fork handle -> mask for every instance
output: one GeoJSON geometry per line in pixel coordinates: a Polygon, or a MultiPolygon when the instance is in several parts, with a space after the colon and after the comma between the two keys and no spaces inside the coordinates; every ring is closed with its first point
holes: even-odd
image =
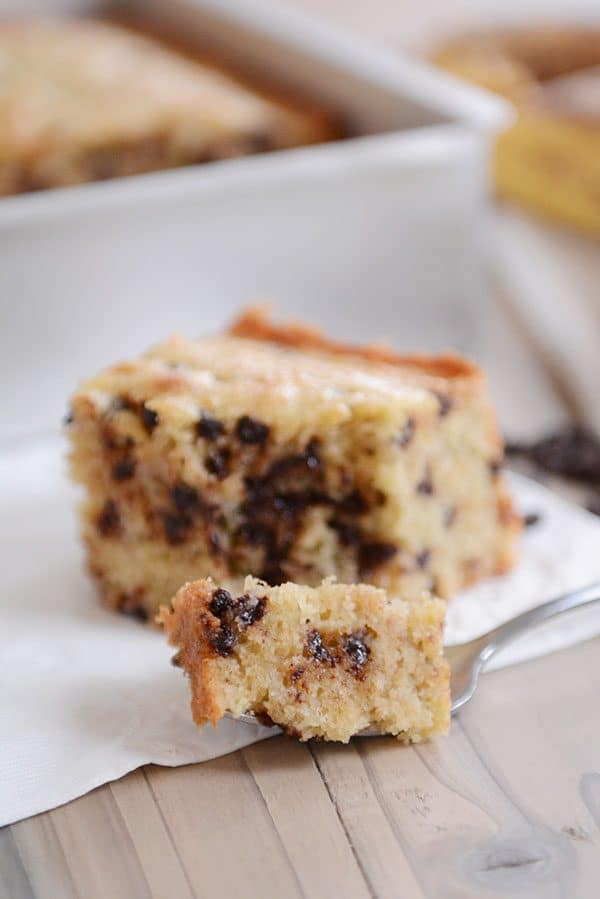
{"type": "Polygon", "coordinates": [[[595,603],[600,601],[600,583],[595,583],[585,587],[572,591],[525,612],[504,623],[486,634],[485,643],[479,655],[482,666],[486,664],[496,651],[527,631],[540,624],[574,609],[595,603]]]}

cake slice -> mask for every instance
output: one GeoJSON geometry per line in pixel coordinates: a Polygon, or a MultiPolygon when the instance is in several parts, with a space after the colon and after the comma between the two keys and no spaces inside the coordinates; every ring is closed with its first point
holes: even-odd
{"type": "Polygon", "coordinates": [[[333,139],[339,132],[331,116],[317,109],[273,99],[245,85],[214,66],[180,54],[156,40],[104,21],[57,19],[52,20],[32,19],[0,25],[0,195],[69,185],[190,164],[212,161],[333,139]]]}
{"type": "Polygon", "coordinates": [[[108,606],[150,619],[183,583],[208,576],[238,593],[247,573],[274,585],[289,581],[314,586],[330,575],[345,583],[367,582],[399,595],[431,591],[444,598],[484,576],[505,572],[513,563],[519,523],[501,476],[503,449],[481,371],[460,356],[401,357],[380,348],[358,348],[335,343],[304,327],[276,327],[263,313],[250,310],[225,335],[196,340],[175,337],[136,360],[113,366],[81,386],[73,398],[70,418],[71,472],[86,490],[81,517],[89,564],[108,606]]]}
{"type": "Polygon", "coordinates": [[[215,724],[226,712],[236,716],[248,711],[264,722],[274,723],[303,741],[313,737],[344,742],[367,727],[397,736],[404,741],[416,742],[448,730],[450,711],[449,668],[443,657],[442,640],[445,603],[427,595],[413,602],[387,596],[383,590],[362,584],[352,586],[325,581],[315,589],[290,583],[273,588],[249,576],[244,582],[242,595],[236,596],[207,578],[186,585],[179,590],[169,608],[161,608],[159,619],[178,652],[174,660],[190,676],[193,718],[198,725],[215,724]]]}

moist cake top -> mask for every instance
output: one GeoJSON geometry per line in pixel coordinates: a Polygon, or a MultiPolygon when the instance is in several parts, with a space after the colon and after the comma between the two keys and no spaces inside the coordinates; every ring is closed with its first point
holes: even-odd
{"type": "Polygon", "coordinates": [[[420,357],[399,357],[382,348],[351,348],[325,341],[314,332],[299,328],[277,329],[269,325],[270,333],[262,333],[268,322],[261,314],[251,311],[237,321],[228,335],[192,340],[176,335],[138,359],[113,366],[87,382],[79,389],[78,397],[90,398],[101,412],[117,397],[125,395],[133,401],[143,403],[164,414],[164,420],[196,421],[199,407],[217,413],[222,410],[230,414],[248,412],[249,408],[271,420],[294,416],[301,419],[342,421],[354,413],[385,415],[389,407],[445,413],[457,393],[469,393],[480,388],[481,374],[475,366],[458,356],[420,357]]]}

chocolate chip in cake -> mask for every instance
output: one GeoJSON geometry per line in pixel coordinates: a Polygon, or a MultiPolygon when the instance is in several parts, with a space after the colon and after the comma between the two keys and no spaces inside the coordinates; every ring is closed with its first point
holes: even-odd
{"type": "Polygon", "coordinates": [[[439,392],[434,392],[439,404],[439,414],[440,418],[442,418],[449,414],[453,406],[453,401],[451,397],[446,394],[439,392]]]}
{"type": "Polygon", "coordinates": [[[107,411],[109,414],[121,411],[131,411],[136,409],[135,405],[126,395],[120,395],[112,398],[107,411]]]}
{"type": "Polygon", "coordinates": [[[365,634],[361,631],[350,635],[344,639],[343,644],[344,651],[349,658],[351,663],[351,670],[356,675],[360,675],[363,671],[369,659],[370,654],[370,650],[365,641],[365,634]]]}
{"type": "Polygon", "coordinates": [[[212,474],[219,480],[225,479],[230,474],[230,451],[226,448],[214,450],[208,454],[205,460],[205,464],[208,471],[212,474]]]}
{"type": "Polygon", "coordinates": [[[96,525],[99,532],[103,537],[113,537],[118,535],[121,530],[121,524],[119,512],[116,503],[112,500],[107,500],[96,521],[96,525]]]}
{"type": "Polygon", "coordinates": [[[297,666],[291,670],[290,679],[292,683],[297,683],[297,681],[301,679],[305,671],[305,667],[301,666],[297,666]]]}
{"type": "Polygon", "coordinates": [[[356,525],[335,519],[331,519],[328,523],[331,528],[336,531],[340,543],[344,546],[351,546],[360,544],[363,540],[364,536],[360,528],[356,525]]]}
{"type": "Polygon", "coordinates": [[[148,612],[144,606],[140,605],[134,605],[130,606],[120,608],[121,613],[125,615],[136,619],[136,620],[144,622],[148,620],[148,612]]]}
{"type": "Polygon", "coordinates": [[[419,494],[424,495],[433,495],[434,492],[434,488],[432,480],[431,471],[428,466],[421,481],[417,485],[416,489],[419,494]]]}
{"type": "Polygon", "coordinates": [[[528,513],[523,516],[523,523],[525,527],[530,527],[534,526],[540,522],[541,518],[540,513],[532,512],[533,513],[528,513]]]}
{"type": "Polygon", "coordinates": [[[198,491],[193,487],[181,480],[171,489],[170,494],[172,500],[176,508],[180,512],[192,512],[196,510],[200,507],[200,501],[198,491]]]}
{"type": "Polygon", "coordinates": [[[175,667],[180,668],[182,667],[181,652],[177,652],[171,659],[171,664],[175,667]]]}
{"type": "Polygon", "coordinates": [[[129,457],[125,457],[116,462],[113,466],[111,473],[114,480],[119,481],[127,480],[133,477],[135,470],[135,459],[129,457]]]}
{"type": "Polygon", "coordinates": [[[267,425],[256,419],[251,418],[250,416],[244,415],[237,420],[235,432],[241,443],[252,445],[262,445],[268,438],[270,429],[267,425]]]}
{"type": "Polygon", "coordinates": [[[141,420],[148,433],[152,433],[159,423],[159,416],[154,410],[150,409],[144,405],[142,405],[140,411],[141,420]]]}
{"type": "Polygon", "coordinates": [[[223,434],[225,429],[223,422],[207,413],[202,413],[201,417],[196,424],[196,429],[197,435],[209,441],[213,441],[223,434]]]}
{"type": "Polygon", "coordinates": [[[315,629],[309,632],[306,639],[306,646],[309,654],[317,661],[324,664],[328,664],[333,667],[336,663],[334,658],[324,644],[322,636],[319,631],[315,629]]]}
{"type": "Polygon", "coordinates": [[[404,448],[410,443],[414,435],[416,426],[414,419],[409,417],[397,436],[396,441],[397,445],[404,448]]]}
{"type": "Polygon", "coordinates": [[[443,515],[443,522],[445,527],[448,528],[452,526],[456,518],[457,514],[457,510],[456,506],[449,506],[444,510],[443,515]]]}
{"type": "Polygon", "coordinates": [[[431,549],[424,549],[416,555],[415,560],[418,568],[422,569],[426,568],[430,560],[431,556],[431,549]]]}
{"type": "Polygon", "coordinates": [[[502,469],[503,465],[503,460],[498,458],[490,460],[488,464],[489,470],[492,477],[496,477],[502,469]]]}
{"type": "Polygon", "coordinates": [[[219,628],[212,630],[209,634],[208,639],[215,651],[220,655],[224,657],[229,656],[232,652],[237,642],[237,635],[227,624],[222,624],[219,628]]]}
{"type": "Polygon", "coordinates": [[[220,619],[233,609],[234,605],[234,601],[230,592],[223,588],[218,588],[213,592],[209,608],[210,612],[216,617],[220,619]]]}
{"type": "Polygon", "coordinates": [[[360,547],[358,553],[358,567],[361,575],[370,573],[381,565],[387,562],[396,555],[398,551],[398,547],[391,543],[379,541],[374,541],[370,542],[364,542],[360,547]]]}
{"type": "Polygon", "coordinates": [[[185,542],[192,524],[190,517],[184,513],[174,514],[170,512],[162,512],[161,515],[166,538],[169,543],[173,545],[177,545],[185,542]]]}
{"type": "Polygon", "coordinates": [[[235,613],[236,618],[242,628],[247,628],[254,624],[262,618],[265,612],[266,602],[265,598],[259,598],[245,593],[236,600],[235,613]]]}
{"type": "Polygon", "coordinates": [[[336,507],[340,513],[353,516],[357,516],[365,514],[369,508],[369,504],[363,494],[359,490],[355,490],[336,502],[336,507]]]}
{"type": "Polygon", "coordinates": [[[600,495],[595,495],[590,498],[586,505],[586,510],[595,515],[600,516],[600,495]]]}
{"type": "Polygon", "coordinates": [[[277,586],[286,582],[287,578],[285,572],[278,561],[268,561],[263,568],[258,578],[271,586],[277,586]]]}

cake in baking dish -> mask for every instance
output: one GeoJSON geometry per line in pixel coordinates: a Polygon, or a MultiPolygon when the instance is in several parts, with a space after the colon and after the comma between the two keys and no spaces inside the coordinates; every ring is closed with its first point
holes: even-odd
{"type": "Polygon", "coordinates": [[[442,638],[445,603],[426,595],[413,602],[387,596],[383,590],[362,584],[346,585],[326,581],[314,588],[288,583],[273,588],[249,576],[238,597],[209,580],[200,580],[181,587],[169,608],[163,606],[159,616],[172,644],[179,649],[173,661],[190,676],[193,716],[197,724],[216,723],[225,714],[252,713],[262,722],[275,724],[302,740],[317,738],[346,742],[354,735],[367,728],[395,735],[405,742],[418,742],[436,733],[448,732],[450,713],[449,667],[443,657],[442,638]]]}
{"type": "Polygon", "coordinates": [[[506,96],[515,104],[518,114],[516,123],[498,137],[496,157],[496,183],[501,195],[532,208],[546,217],[567,223],[600,238],[600,27],[579,25],[552,25],[498,30],[458,37],[439,47],[434,58],[439,65],[458,75],[506,96]]]}
{"type": "Polygon", "coordinates": [[[445,598],[482,577],[507,571],[513,563],[519,522],[501,475],[503,448],[481,371],[460,356],[398,356],[379,347],[361,348],[337,344],[302,326],[277,326],[260,310],[249,310],[223,335],[193,341],[177,335],[136,360],[115,365],[81,385],[73,397],[69,428],[72,476],[86,489],[80,518],[90,569],[108,606],[150,619],[184,582],[210,575],[228,589],[239,590],[247,573],[274,585],[289,581],[314,586],[330,575],[346,583],[367,582],[400,594],[430,590],[445,598]]]}
{"type": "Polygon", "coordinates": [[[333,138],[337,132],[331,117],[319,110],[272,99],[255,91],[214,66],[189,58],[149,37],[107,22],[68,19],[32,20],[0,24],[0,195],[62,186],[307,144],[333,138]]]}

